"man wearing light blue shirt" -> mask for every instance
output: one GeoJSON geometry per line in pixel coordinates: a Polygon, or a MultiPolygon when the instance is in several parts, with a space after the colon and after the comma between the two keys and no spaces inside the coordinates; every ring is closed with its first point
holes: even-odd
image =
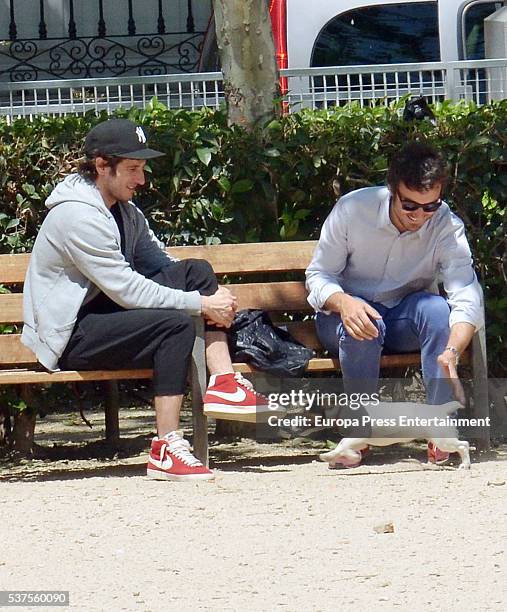
{"type": "MultiPolygon", "coordinates": [[[[483,326],[482,292],[473,268],[471,254],[462,222],[442,199],[447,177],[446,166],[440,154],[424,143],[409,143],[394,157],[389,167],[386,187],[373,187],[356,190],[340,198],[324,223],[318,245],[306,273],[309,304],[317,311],[316,328],[322,344],[330,353],[339,357],[344,380],[350,384],[354,380],[377,384],[382,349],[397,353],[420,350],[428,403],[439,404],[451,400],[451,387],[445,381],[455,370],[460,354],[466,349],[476,330],[483,326]],[[446,294],[445,299],[437,293],[440,282],[446,294]]],[[[440,463],[446,459],[445,453],[433,448],[428,458],[440,463]]]]}

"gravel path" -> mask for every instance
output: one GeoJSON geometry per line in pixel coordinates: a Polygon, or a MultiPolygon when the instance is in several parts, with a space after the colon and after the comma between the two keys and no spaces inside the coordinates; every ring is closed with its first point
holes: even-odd
{"type": "Polygon", "coordinates": [[[215,483],[169,483],[146,480],[143,454],[99,462],[56,462],[43,471],[35,463],[0,472],[0,589],[70,590],[71,609],[89,612],[106,610],[175,611],[276,611],[302,612],[348,610],[445,610],[504,611],[507,607],[505,586],[507,577],[507,449],[501,449],[473,464],[470,472],[424,465],[422,449],[409,460],[406,448],[376,449],[368,456],[368,464],[355,470],[333,471],[315,460],[316,448],[282,448],[254,444],[238,458],[238,446],[213,450],[219,470],[215,483]]]}

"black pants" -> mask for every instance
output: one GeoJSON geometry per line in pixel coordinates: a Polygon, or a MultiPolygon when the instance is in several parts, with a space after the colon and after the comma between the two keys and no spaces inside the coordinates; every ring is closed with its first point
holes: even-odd
{"type": "MultiPolygon", "coordinates": [[[[71,337],[59,362],[61,369],[90,370],[105,370],[153,368],[153,386],[155,396],[184,394],[196,328],[191,316],[179,310],[159,309],[140,309],[126,310],[102,294],[99,299],[92,302],[91,307],[85,307],[79,317],[71,337]]],[[[160,270],[151,280],[168,287],[190,291],[197,290],[203,295],[213,295],[218,287],[215,275],[209,263],[203,260],[191,259],[173,263],[160,270]]]]}

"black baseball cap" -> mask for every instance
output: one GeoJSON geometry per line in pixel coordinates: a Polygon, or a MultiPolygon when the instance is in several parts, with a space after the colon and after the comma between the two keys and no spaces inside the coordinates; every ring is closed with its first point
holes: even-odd
{"type": "Polygon", "coordinates": [[[131,159],[151,159],[165,155],[164,153],[148,148],[146,134],[141,126],[127,119],[110,119],[99,124],[90,130],[85,139],[84,149],[87,156],[105,155],[131,159]]]}

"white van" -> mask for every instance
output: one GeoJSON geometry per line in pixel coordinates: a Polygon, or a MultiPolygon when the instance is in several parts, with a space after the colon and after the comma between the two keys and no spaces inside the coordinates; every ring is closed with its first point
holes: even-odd
{"type": "MultiPolygon", "coordinates": [[[[277,57],[280,68],[298,68],[384,64],[417,63],[436,61],[473,60],[486,58],[484,40],[484,19],[503,7],[507,5],[507,1],[475,0],[381,0],[270,0],[270,6],[277,57]]],[[[200,65],[200,71],[210,71],[218,69],[219,65],[216,47],[213,19],[204,44],[200,65]]]]}
{"type": "Polygon", "coordinates": [[[478,0],[410,0],[402,2],[397,0],[326,0],[287,0],[286,5],[288,68],[382,64],[417,63],[436,61],[449,61],[485,58],[484,37],[484,19],[507,4],[502,1],[478,0]]]}

